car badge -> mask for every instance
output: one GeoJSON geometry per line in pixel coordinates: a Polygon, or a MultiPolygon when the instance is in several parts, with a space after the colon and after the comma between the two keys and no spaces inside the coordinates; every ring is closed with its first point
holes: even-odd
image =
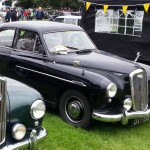
{"type": "Polygon", "coordinates": [[[142,79],[143,78],[143,74],[139,74],[138,76],[137,74],[137,78],[142,79]]]}

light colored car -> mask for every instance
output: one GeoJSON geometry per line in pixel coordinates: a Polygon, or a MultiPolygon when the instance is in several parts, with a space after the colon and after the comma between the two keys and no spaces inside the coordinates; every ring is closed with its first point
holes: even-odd
{"type": "Polygon", "coordinates": [[[65,23],[69,24],[80,25],[81,16],[75,16],[69,15],[71,16],[60,16],[55,18],[54,21],[57,22],[65,23]]]}

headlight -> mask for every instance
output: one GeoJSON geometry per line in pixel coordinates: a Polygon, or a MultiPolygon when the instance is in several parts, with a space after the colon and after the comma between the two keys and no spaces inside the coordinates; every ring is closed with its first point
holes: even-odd
{"type": "Polygon", "coordinates": [[[46,109],[44,102],[41,100],[36,100],[32,105],[30,110],[31,116],[33,119],[39,119],[43,117],[45,113],[46,109]]]}
{"type": "Polygon", "coordinates": [[[17,123],[17,124],[14,125],[12,129],[12,133],[13,137],[17,140],[19,140],[23,139],[26,133],[26,127],[22,124],[17,123]]]}
{"type": "Polygon", "coordinates": [[[115,96],[117,92],[117,88],[116,84],[112,83],[110,83],[107,87],[107,96],[111,98],[115,96]]]}
{"type": "Polygon", "coordinates": [[[129,98],[125,100],[124,99],[124,103],[123,107],[128,111],[131,109],[132,105],[132,100],[129,98]]]}

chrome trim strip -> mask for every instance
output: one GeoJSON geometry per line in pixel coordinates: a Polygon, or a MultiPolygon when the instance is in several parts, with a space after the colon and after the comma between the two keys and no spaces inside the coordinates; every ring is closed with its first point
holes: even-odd
{"type": "Polygon", "coordinates": [[[0,104],[0,145],[1,145],[5,142],[6,136],[6,80],[4,78],[0,77],[0,97],[1,95],[0,104]]]}
{"type": "Polygon", "coordinates": [[[12,47],[4,46],[0,46],[2,48],[6,48],[12,50],[12,47]]]}
{"type": "Polygon", "coordinates": [[[40,74],[50,77],[61,80],[67,82],[78,85],[85,87],[87,86],[83,83],[78,81],[72,80],[72,81],[61,78],[48,74],[40,72],[30,69],[16,65],[17,68],[25,69],[26,70],[40,74]]]}
{"type": "Polygon", "coordinates": [[[36,130],[32,130],[30,137],[30,138],[23,141],[19,142],[15,144],[13,144],[7,145],[1,148],[1,150],[14,150],[23,149],[27,149],[34,148],[31,150],[35,150],[37,149],[36,142],[39,143],[40,143],[44,140],[47,135],[47,130],[46,132],[45,128],[41,128],[41,131],[40,129],[39,135],[37,135],[37,131],[36,130]]]}
{"type": "Polygon", "coordinates": [[[99,121],[108,122],[117,122],[121,121],[123,125],[126,125],[130,119],[139,119],[143,118],[150,117],[150,109],[145,110],[147,111],[140,112],[142,111],[134,112],[130,112],[124,111],[124,113],[120,114],[113,115],[101,114],[95,111],[93,111],[92,118],[99,121]]]}

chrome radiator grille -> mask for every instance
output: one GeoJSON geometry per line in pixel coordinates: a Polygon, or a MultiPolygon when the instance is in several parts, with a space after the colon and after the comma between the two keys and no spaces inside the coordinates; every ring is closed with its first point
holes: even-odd
{"type": "Polygon", "coordinates": [[[137,111],[143,111],[147,108],[148,104],[148,87],[147,74],[145,70],[141,69],[138,69],[134,71],[130,74],[130,76],[131,92],[133,104],[133,109],[137,111]]]}
{"type": "Polygon", "coordinates": [[[5,142],[6,130],[6,98],[5,94],[6,88],[6,81],[2,78],[0,76],[0,145],[4,143],[5,142]]]}

